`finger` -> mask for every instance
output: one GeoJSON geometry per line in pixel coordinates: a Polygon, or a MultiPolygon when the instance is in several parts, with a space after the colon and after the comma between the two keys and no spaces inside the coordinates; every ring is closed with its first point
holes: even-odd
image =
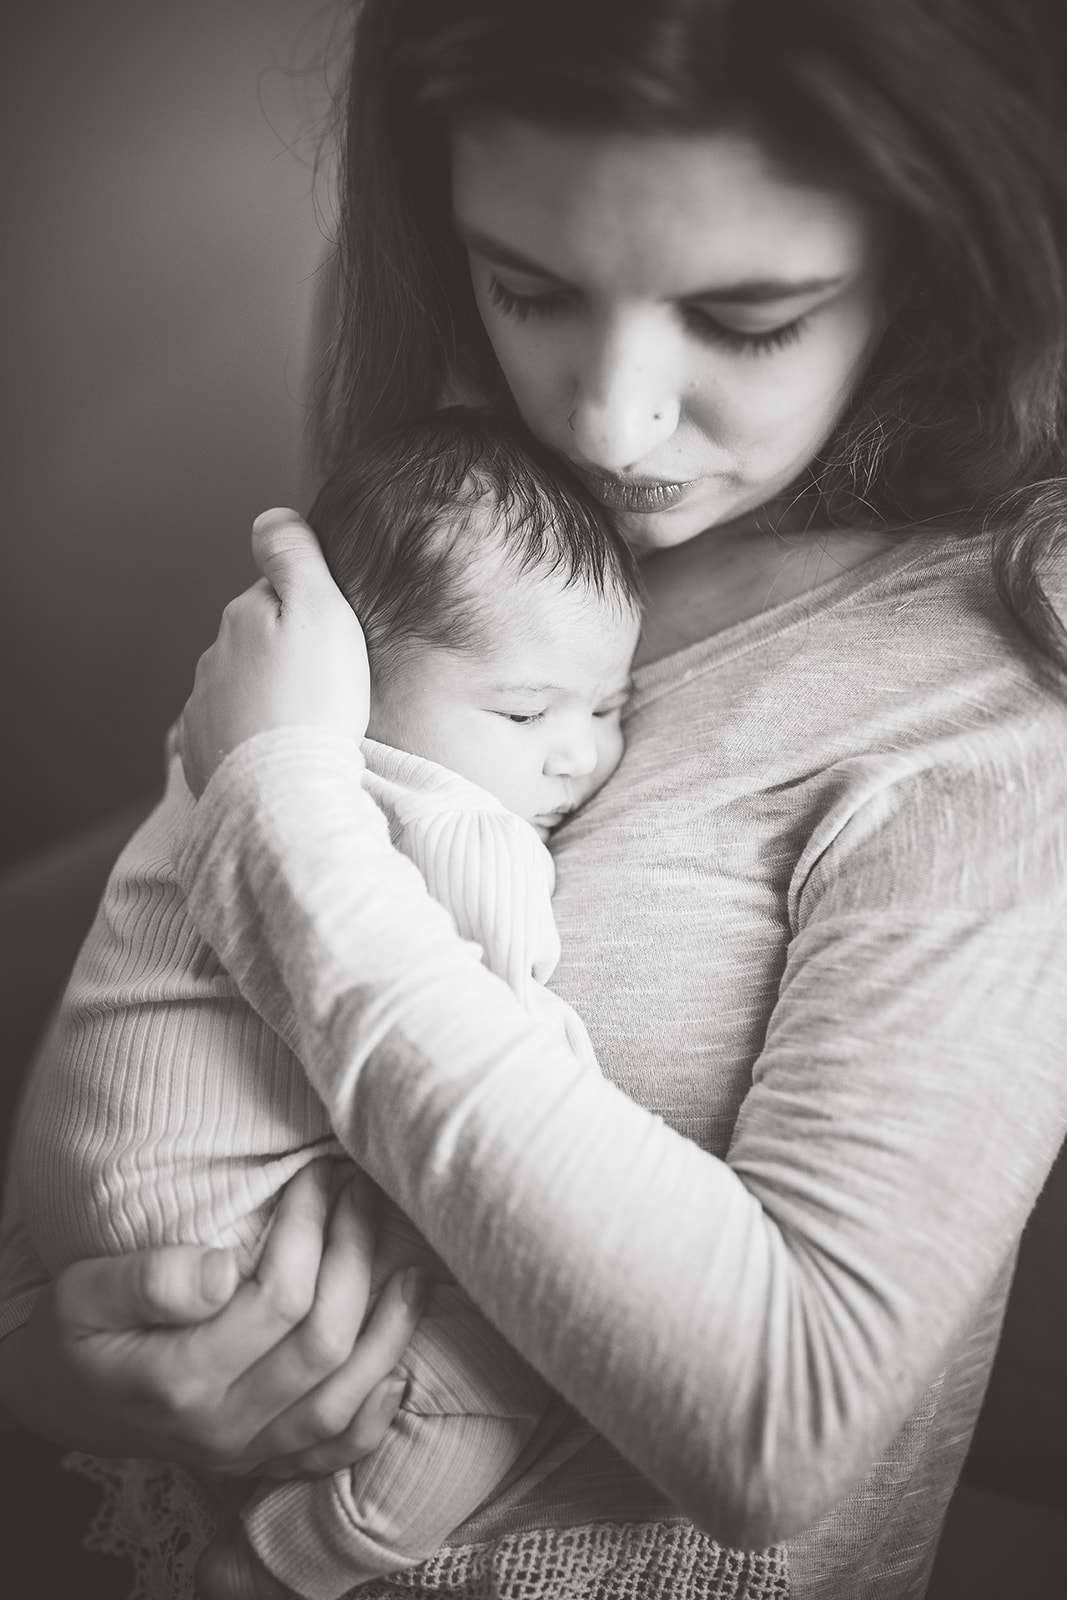
{"type": "Polygon", "coordinates": [[[377,1222],[378,1192],[366,1175],[356,1173],[340,1192],[330,1215],[311,1303],[304,1318],[265,1357],[235,1382],[230,1398],[239,1406],[247,1393],[248,1401],[270,1423],[293,1403],[299,1405],[323,1381],[349,1361],[367,1311],[377,1222]]]}
{"type": "MultiPolygon", "coordinates": [[[[429,1284],[421,1270],[410,1268],[390,1279],[347,1360],[329,1377],[273,1421],[248,1446],[247,1454],[262,1461],[299,1454],[342,1436],[356,1422],[361,1408],[385,1380],[397,1378],[395,1370],[410,1343],[429,1292],[429,1284]]],[[[361,1426],[373,1433],[372,1449],[381,1437],[373,1407],[361,1426]]]]}
{"type": "Polygon", "coordinates": [[[196,1324],[215,1315],[232,1298],[238,1282],[237,1264],[229,1251],[190,1245],[176,1245],[139,1251],[123,1256],[91,1259],[71,1264],[59,1274],[55,1284],[56,1315],[76,1338],[103,1331],[171,1325],[196,1324]]]}
{"type": "Polygon", "coordinates": [[[321,1332],[323,1336],[341,1338],[343,1345],[342,1357],[346,1360],[365,1318],[371,1292],[371,1279],[381,1205],[381,1192],[366,1174],[346,1162],[336,1164],[335,1175],[339,1181],[334,1196],[316,1288],[315,1302],[303,1327],[314,1337],[321,1332]]]}
{"type": "Polygon", "coordinates": [[[271,1368],[259,1363],[304,1320],[313,1303],[326,1222],[331,1161],[323,1159],[308,1165],[291,1180],[281,1195],[255,1276],[242,1283],[222,1312],[191,1338],[198,1360],[211,1371],[217,1384],[230,1387],[231,1409],[238,1410],[239,1388],[256,1372],[264,1381],[253,1384],[254,1418],[268,1421],[291,1401],[293,1391],[283,1386],[278,1394],[270,1384],[271,1368]]]}
{"type": "Polygon", "coordinates": [[[242,641],[255,648],[271,637],[280,613],[279,596],[269,581],[262,577],[252,585],[230,600],[223,609],[216,643],[200,656],[194,678],[194,684],[208,684],[217,665],[219,647],[233,647],[235,641],[242,641]]]}
{"type": "Polygon", "coordinates": [[[298,513],[286,508],[275,508],[260,515],[253,524],[252,551],[257,567],[277,595],[283,611],[287,608],[341,600],[314,533],[298,513]]]}
{"type": "Polygon", "coordinates": [[[383,1380],[372,1390],[344,1430],[334,1437],[308,1447],[300,1452],[258,1463],[256,1475],[277,1480],[286,1480],[297,1476],[313,1478],[325,1477],[348,1467],[372,1453],[382,1441],[400,1410],[410,1385],[403,1376],[394,1374],[383,1380]]]}

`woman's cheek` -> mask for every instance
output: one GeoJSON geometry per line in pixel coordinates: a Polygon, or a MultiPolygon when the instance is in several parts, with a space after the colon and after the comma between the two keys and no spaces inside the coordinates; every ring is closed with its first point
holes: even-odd
{"type": "Polygon", "coordinates": [[[533,324],[532,317],[524,323],[492,314],[495,308],[490,307],[486,327],[499,363],[524,421],[534,435],[551,445],[560,445],[565,438],[568,409],[568,393],[573,394],[573,382],[568,390],[566,363],[559,342],[548,329],[533,324]]]}
{"type": "Polygon", "coordinates": [[[746,357],[734,364],[729,392],[718,409],[720,427],[735,439],[783,445],[811,439],[816,449],[835,422],[863,370],[862,352],[841,328],[813,334],[776,355],[746,357]]]}

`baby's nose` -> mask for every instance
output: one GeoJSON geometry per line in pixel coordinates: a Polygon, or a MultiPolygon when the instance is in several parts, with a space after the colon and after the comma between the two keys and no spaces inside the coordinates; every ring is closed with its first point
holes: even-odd
{"type": "Polygon", "coordinates": [[[592,729],[573,731],[556,743],[545,762],[545,773],[550,776],[571,777],[586,777],[595,770],[597,762],[597,747],[592,729]]]}

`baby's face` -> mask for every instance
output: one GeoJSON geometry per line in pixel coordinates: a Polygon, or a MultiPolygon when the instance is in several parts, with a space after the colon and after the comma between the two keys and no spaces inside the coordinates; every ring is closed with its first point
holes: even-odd
{"type": "Polygon", "coordinates": [[[483,787],[547,838],[553,828],[601,787],[617,766],[624,750],[620,715],[628,694],[630,665],[639,629],[637,614],[578,585],[566,587],[556,577],[505,574],[496,569],[483,649],[477,653],[427,647],[411,650],[372,693],[369,737],[439,763],[483,787]]]}

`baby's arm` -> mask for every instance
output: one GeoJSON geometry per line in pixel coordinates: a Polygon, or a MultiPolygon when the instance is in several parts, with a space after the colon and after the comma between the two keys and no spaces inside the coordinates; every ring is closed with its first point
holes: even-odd
{"type": "Polygon", "coordinates": [[[554,860],[532,826],[511,812],[472,809],[417,819],[405,828],[400,848],[416,863],[433,897],[450,911],[461,936],[481,946],[485,966],[505,981],[530,1014],[547,1024],[583,1064],[596,1068],[595,1054],[583,1022],[573,1008],[546,987],[560,959],[560,941],[551,902],[555,884],[554,860]]]}

